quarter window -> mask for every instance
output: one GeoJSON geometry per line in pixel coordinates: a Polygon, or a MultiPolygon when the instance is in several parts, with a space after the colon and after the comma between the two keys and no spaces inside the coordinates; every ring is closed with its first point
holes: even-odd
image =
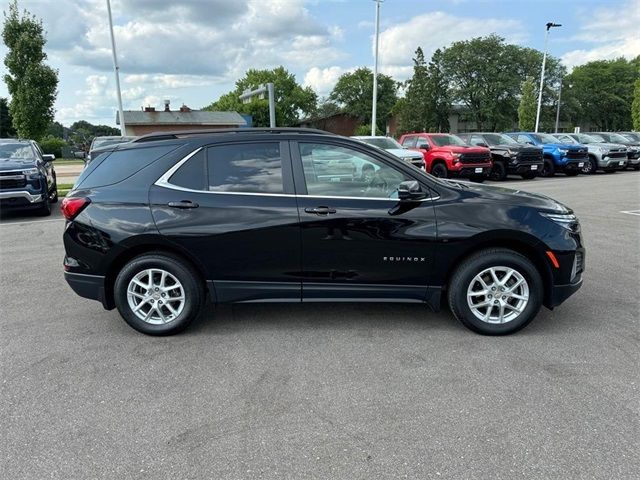
{"type": "Polygon", "coordinates": [[[207,149],[208,190],[222,192],[265,193],[283,193],[282,161],[279,142],[271,143],[250,143],[212,146],[207,149]]]}
{"type": "Polygon", "coordinates": [[[381,161],[368,155],[352,149],[334,145],[307,143],[300,143],[299,145],[308,194],[312,196],[335,196],[371,198],[397,198],[397,190],[400,183],[411,178],[381,161]]]}

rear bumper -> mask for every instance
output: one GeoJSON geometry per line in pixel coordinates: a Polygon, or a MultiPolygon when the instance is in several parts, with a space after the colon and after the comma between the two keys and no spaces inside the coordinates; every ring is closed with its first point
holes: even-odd
{"type": "Polygon", "coordinates": [[[108,310],[114,308],[108,300],[105,293],[105,277],[103,276],[64,272],[65,279],[73,291],[78,295],[84,298],[100,301],[104,308],[108,310]]]}

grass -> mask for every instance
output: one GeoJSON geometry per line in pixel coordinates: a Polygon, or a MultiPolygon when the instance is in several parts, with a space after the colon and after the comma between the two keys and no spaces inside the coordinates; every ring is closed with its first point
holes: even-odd
{"type": "Polygon", "coordinates": [[[73,184],[69,183],[61,183],[57,185],[58,195],[58,197],[61,198],[65,196],[71,190],[73,186],[73,184]]]}
{"type": "Polygon", "coordinates": [[[73,158],[57,158],[54,162],[54,168],[56,164],[57,165],[83,165],[85,160],[73,158]]]}

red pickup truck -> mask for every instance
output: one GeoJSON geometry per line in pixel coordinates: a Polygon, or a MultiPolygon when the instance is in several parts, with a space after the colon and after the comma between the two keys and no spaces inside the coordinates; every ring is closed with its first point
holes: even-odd
{"type": "Polygon", "coordinates": [[[424,155],[426,171],[437,177],[445,178],[452,177],[464,177],[469,178],[473,181],[481,182],[485,180],[491,171],[492,167],[491,152],[489,148],[469,145],[456,136],[451,134],[421,133],[410,133],[401,136],[400,141],[403,147],[419,151],[424,155]]]}

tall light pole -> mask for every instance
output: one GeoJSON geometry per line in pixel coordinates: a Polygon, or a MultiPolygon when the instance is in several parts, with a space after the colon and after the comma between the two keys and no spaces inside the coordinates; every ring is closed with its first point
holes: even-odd
{"type": "Polygon", "coordinates": [[[543,60],[542,64],[541,73],[539,95],[537,109],[535,128],[535,132],[537,133],[539,128],[539,124],[541,108],[542,96],[544,81],[546,61],[547,51],[548,38],[550,29],[556,27],[560,27],[563,25],[550,22],[549,21],[546,25],[543,60]]]}
{"type": "Polygon", "coordinates": [[[110,4],[110,0],[106,0],[108,12],[108,16],[112,49],[114,67],[116,84],[117,95],[119,114],[120,125],[121,135],[125,137],[126,132],[123,108],[122,103],[121,91],[119,77],[119,68],[117,58],[115,41],[113,27],[111,8],[110,4]]]}
{"type": "Polygon", "coordinates": [[[379,36],[379,23],[380,3],[385,0],[374,0],[376,4],[375,27],[375,45],[374,62],[373,85],[372,112],[371,135],[375,137],[376,133],[377,100],[377,84],[378,62],[379,36]]]}

